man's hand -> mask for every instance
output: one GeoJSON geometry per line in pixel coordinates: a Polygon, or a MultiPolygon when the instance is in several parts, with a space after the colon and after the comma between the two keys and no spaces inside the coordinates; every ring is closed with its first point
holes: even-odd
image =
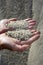
{"type": "MultiPolygon", "coordinates": [[[[18,19],[14,18],[10,18],[12,19],[4,19],[0,21],[0,34],[1,34],[9,30],[12,30],[7,28],[6,29],[6,24],[10,22],[10,21],[14,22],[18,19]]],[[[27,18],[29,19],[24,19],[29,23],[29,27],[27,28],[32,29],[33,29],[34,25],[35,27],[36,21],[31,19],[32,18],[27,18]]]]}
{"type": "MultiPolygon", "coordinates": [[[[32,31],[33,35],[32,36],[29,40],[25,41],[21,41],[7,36],[5,34],[6,30],[7,31],[11,29],[7,29],[5,25],[5,24],[10,22],[11,20],[12,22],[18,20],[15,18],[10,18],[12,19],[7,19],[1,20],[0,25],[0,48],[3,49],[8,49],[14,51],[23,51],[30,47],[31,44],[40,37],[40,33],[39,32],[34,30],[32,31]],[[2,35],[2,33],[3,33],[3,34],[2,35]]],[[[36,21],[32,20],[33,19],[29,18],[24,20],[27,20],[25,21],[29,23],[29,29],[31,29],[31,31],[36,23],[36,21]]]]}
{"type": "Polygon", "coordinates": [[[19,52],[26,50],[26,49],[31,47],[29,46],[40,37],[40,32],[36,31],[37,32],[33,32],[33,36],[28,40],[26,41],[22,41],[9,37],[4,34],[1,34],[0,37],[0,45],[1,43],[0,48],[2,49],[6,49],[14,51],[21,51],[19,52]]]}
{"type": "Polygon", "coordinates": [[[0,37],[0,45],[1,43],[0,47],[1,45],[0,49],[6,49],[14,51],[21,51],[25,50],[28,46],[29,45],[21,45],[20,40],[15,39],[7,36],[5,34],[1,34],[0,37]]]}

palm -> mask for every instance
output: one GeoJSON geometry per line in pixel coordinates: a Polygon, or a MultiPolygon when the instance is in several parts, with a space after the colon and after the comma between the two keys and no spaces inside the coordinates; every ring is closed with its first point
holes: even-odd
{"type": "Polygon", "coordinates": [[[21,51],[25,50],[28,46],[29,45],[21,45],[21,42],[19,40],[15,39],[12,38],[5,35],[6,34],[1,34],[0,37],[0,42],[2,42],[1,46],[2,44],[2,49],[5,49],[3,48],[15,51],[21,51]],[[19,43],[19,44],[18,45],[18,43],[19,43]]]}

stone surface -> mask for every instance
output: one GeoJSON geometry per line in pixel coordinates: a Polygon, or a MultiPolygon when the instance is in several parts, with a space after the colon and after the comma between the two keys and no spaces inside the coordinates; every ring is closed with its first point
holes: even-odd
{"type": "Polygon", "coordinates": [[[32,17],[32,13],[31,15],[32,12],[32,8],[31,10],[32,6],[32,0],[28,1],[30,0],[12,0],[14,1],[10,0],[0,0],[0,19],[7,18],[9,18],[13,17],[11,18],[24,19],[30,17],[32,17]]]}
{"type": "Polygon", "coordinates": [[[28,58],[28,63],[26,64],[31,65],[43,65],[43,0],[33,0],[33,17],[37,22],[37,26],[36,27],[39,31],[40,29],[41,35],[38,41],[34,42],[31,47],[28,58]]]}

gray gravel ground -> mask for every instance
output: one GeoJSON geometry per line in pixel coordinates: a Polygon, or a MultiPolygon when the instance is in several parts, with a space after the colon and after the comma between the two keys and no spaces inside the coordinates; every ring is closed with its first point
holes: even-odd
{"type": "MultiPolygon", "coordinates": [[[[14,17],[18,19],[24,19],[30,17],[32,17],[32,0],[0,0],[0,19],[2,19],[14,17]]],[[[6,50],[1,50],[0,52],[1,58],[0,56],[1,60],[1,64],[0,65],[27,65],[27,59],[29,50],[25,51],[21,53],[22,52],[18,52],[6,50]]]]}

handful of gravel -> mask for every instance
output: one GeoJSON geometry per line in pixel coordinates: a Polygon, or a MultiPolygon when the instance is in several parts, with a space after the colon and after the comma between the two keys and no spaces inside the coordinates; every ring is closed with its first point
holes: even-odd
{"type": "Polygon", "coordinates": [[[18,20],[18,21],[11,22],[7,24],[6,25],[7,28],[13,28],[15,30],[26,29],[28,29],[29,23],[26,21],[22,20],[18,20]]]}
{"type": "Polygon", "coordinates": [[[21,30],[17,31],[18,30],[14,31],[10,31],[6,32],[7,35],[13,38],[15,38],[19,40],[28,40],[31,36],[32,35],[30,31],[31,30],[21,30]]]}
{"type": "Polygon", "coordinates": [[[29,23],[27,21],[19,20],[20,21],[11,22],[7,24],[7,28],[12,28],[13,26],[13,30],[11,31],[6,32],[6,35],[11,36],[9,37],[15,38],[19,40],[23,40],[21,41],[26,40],[28,40],[32,35],[31,31],[28,29],[29,24],[28,26],[29,23]]]}

